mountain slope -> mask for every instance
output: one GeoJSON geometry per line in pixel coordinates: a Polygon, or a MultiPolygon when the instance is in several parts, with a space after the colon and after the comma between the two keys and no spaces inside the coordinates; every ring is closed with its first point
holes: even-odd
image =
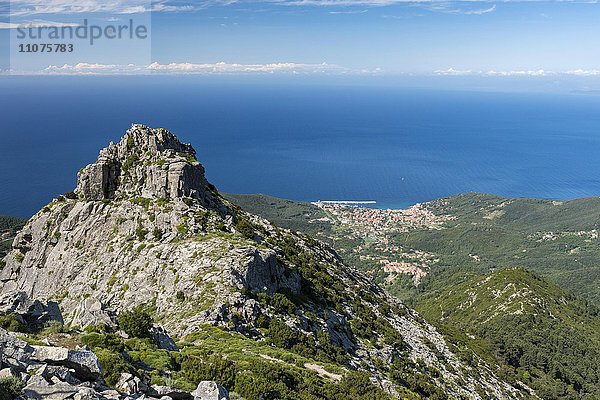
{"type": "Polygon", "coordinates": [[[461,341],[481,350],[480,355],[495,358],[507,366],[511,374],[530,383],[541,398],[556,399],[591,399],[600,397],[600,318],[597,309],[569,294],[560,288],[522,269],[505,269],[486,276],[475,277],[448,288],[438,295],[421,299],[418,310],[430,321],[435,321],[445,332],[454,332],[461,341]]]}
{"type": "Polygon", "coordinates": [[[407,301],[420,296],[420,292],[433,292],[444,289],[449,282],[458,283],[467,275],[485,273],[500,268],[523,267],[551,280],[561,286],[598,304],[600,297],[600,269],[597,261],[600,257],[599,237],[600,215],[600,198],[588,198],[562,202],[545,200],[506,198],[487,194],[467,193],[421,204],[406,210],[375,210],[351,207],[318,207],[312,204],[276,199],[259,195],[228,195],[231,200],[250,212],[275,220],[282,226],[310,233],[332,245],[351,264],[371,273],[392,292],[407,301]],[[417,267],[425,273],[417,282],[413,277],[417,267]],[[435,223],[415,224],[411,216],[418,220],[430,220],[435,223]],[[402,270],[391,266],[407,266],[402,270]],[[265,206],[275,204],[276,210],[265,206]],[[310,218],[305,217],[312,214],[320,217],[310,218]],[[295,210],[303,210],[302,216],[295,210]]]}
{"type": "MultiPolygon", "coordinates": [[[[329,238],[340,254],[364,261],[363,267],[372,271],[374,279],[382,279],[395,294],[408,298],[428,321],[433,323],[456,345],[455,352],[468,360],[473,350],[489,362],[502,364],[503,376],[509,380],[526,380],[542,398],[563,399],[597,398],[599,394],[600,326],[597,308],[571,292],[583,293],[596,300],[598,293],[597,279],[599,254],[597,229],[600,212],[600,199],[592,198],[561,202],[527,199],[509,199],[490,195],[470,193],[434,201],[421,206],[445,220],[441,226],[412,226],[401,218],[387,227],[385,221],[393,216],[392,211],[385,212],[345,207],[326,215],[331,225],[315,233],[329,238]],[[404,257],[404,265],[416,264],[427,272],[418,285],[395,272],[390,272],[369,260],[388,259],[404,257]],[[358,245],[348,246],[348,231],[369,232],[374,220],[380,236],[363,235],[358,245]],[[395,255],[367,242],[379,238],[397,246],[395,255]],[[517,266],[526,266],[559,282],[572,291],[568,291],[517,266]],[[405,257],[411,254],[430,254],[430,258],[418,260],[405,257]]],[[[247,209],[270,218],[273,211],[256,205],[266,202],[261,195],[230,198],[247,209]]],[[[290,221],[283,219],[281,223],[307,231],[315,228],[305,218],[295,221],[297,213],[287,213],[285,209],[276,211],[280,215],[287,215],[290,221]]],[[[313,212],[322,208],[300,202],[294,208],[302,207],[313,212]]],[[[288,202],[269,199],[269,203],[288,208],[288,202]]]]}
{"type": "Polygon", "coordinates": [[[561,286],[598,304],[600,300],[600,269],[597,261],[600,257],[598,229],[600,222],[600,197],[561,202],[530,199],[512,199],[489,195],[472,193],[441,199],[426,204],[434,214],[450,218],[442,230],[421,229],[395,235],[394,240],[406,247],[419,249],[433,254],[440,259],[440,276],[436,277],[436,268],[432,268],[431,280],[424,280],[424,285],[429,285],[429,290],[442,289],[448,280],[458,281],[461,275],[470,271],[483,272],[492,271],[497,268],[523,267],[551,280],[561,286]]]}
{"type": "MultiPolygon", "coordinates": [[[[207,328],[241,335],[223,336],[223,342],[240,340],[246,344],[266,342],[288,354],[302,355],[307,362],[301,367],[318,382],[324,380],[323,366],[328,363],[344,375],[358,369],[387,391],[380,396],[486,398],[522,398],[529,393],[496,379],[492,368],[479,359],[468,366],[451,352],[441,335],[415,313],[345,264],[333,250],[307,236],[280,229],[261,218],[247,213],[223,198],[206,179],[192,147],[182,143],[168,131],[135,124],[119,142],[102,150],[97,161],[79,171],[76,192],[60,196],[34,216],[17,236],[0,272],[0,304],[10,303],[10,299],[22,292],[30,299],[52,299],[59,302],[66,322],[73,328],[105,325],[116,326],[114,315],[143,304],[171,334],[193,346],[208,346],[207,328]]],[[[299,383],[266,379],[272,384],[282,384],[297,397],[299,383]]],[[[256,394],[269,398],[281,398],[270,387],[256,394]]],[[[233,346],[220,349],[234,361],[233,346]]],[[[223,384],[237,386],[237,379],[223,384]]]]}

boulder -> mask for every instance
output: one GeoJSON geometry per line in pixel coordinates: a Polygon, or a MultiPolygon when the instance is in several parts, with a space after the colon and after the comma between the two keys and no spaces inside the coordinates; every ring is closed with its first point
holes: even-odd
{"type": "Polygon", "coordinates": [[[25,371],[29,362],[30,357],[33,350],[26,342],[10,334],[4,329],[0,328],[0,364],[11,367],[19,371],[25,371]]]}
{"type": "Polygon", "coordinates": [[[27,399],[61,400],[65,400],[73,396],[79,392],[79,388],[62,382],[53,384],[51,384],[47,381],[40,375],[31,377],[28,382],[26,387],[22,390],[27,399]]]}
{"type": "Polygon", "coordinates": [[[174,340],[169,336],[167,332],[164,328],[159,326],[154,326],[151,333],[159,348],[170,351],[180,351],[174,340]]]}
{"type": "Polygon", "coordinates": [[[230,399],[228,391],[223,387],[216,382],[212,381],[201,381],[198,385],[196,390],[192,394],[194,400],[228,400],[230,399]]]}
{"type": "Polygon", "coordinates": [[[105,309],[105,305],[99,300],[93,297],[89,297],[81,300],[72,313],[71,324],[83,327],[91,325],[105,325],[113,327],[115,326],[110,312],[105,309]]]}
{"type": "Polygon", "coordinates": [[[61,381],[73,385],[78,385],[82,383],[79,379],[76,378],[71,374],[75,372],[63,366],[54,366],[45,364],[42,368],[37,371],[37,374],[45,378],[46,380],[51,381],[53,377],[57,378],[61,381]]]}
{"type": "Polygon", "coordinates": [[[116,389],[121,392],[127,394],[146,393],[149,389],[147,385],[141,381],[138,377],[128,373],[122,373],[119,380],[116,385],[116,389]]]}
{"type": "Polygon", "coordinates": [[[11,368],[5,368],[1,370],[0,371],[0,379],[5,378],[9,378],[15,376],[12,371],[11,368]]]}
{"type": "Polygon", "coordinates": [[[81,380],[94,381],[100,377],[102,372],[98,359],[94,353],[88,350],[71,350],[60,347],[38,346],[34,346],[34,352],[32,356],[33,360],[54,365],[63,366],[73,370],[73,376],[81,380]]]}
{"type": "Polygon", "coordinates": [[[105,398],[99,394],[94,390],[90,388],[79,388],[79,391],[73,397],[74,400],[100,400],[105,398]]]}
{"type": "Polygon", "coordinates": [[[157,397],[161,398],[163,397],[167,397],[173,400],[192,400],[193,396],[188,392],[175,388],[168,386],[152,386],[150,389],[149,394],[153,396],[153,397],[157,397]]]}

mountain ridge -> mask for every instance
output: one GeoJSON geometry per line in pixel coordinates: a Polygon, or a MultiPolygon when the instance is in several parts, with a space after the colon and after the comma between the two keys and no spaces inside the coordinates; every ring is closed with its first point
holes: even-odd
{"type": "MultiPolygon", "coordinates": [[[[227,200],[208,182],[191,146],[182,144],[168,131],[134,124],[119,143],[110,145],[101,151],[98,160],[79,171],[76,191],[58,197],[34,216],[17,236],[0,272],[0,304],[11,304],[16,296],[24,293],[29,300],[52,300],[60,304],[65,323],[75,329],[103,324],[112,329],[120,329],[114,316],[143,304],[155,320],[176,338],[190,341],[193,349],[200,333],[212,326],[224,331],[241,334],[244,340],[267,342],[278,348],[318,361],[332,363],[346,370],[360,370],[391,396],[485,398],[522,398],[531,396],[525,384],[513,386],[494,377],[493,367],[480,360],[469,366],[454,355],[440,334],[414,312],[344,263],[331,248],[307,236],[280,229],[261,218],[247,213],[227,200]]],[[[274,398],[298,389],[285,386],[274,398]]],[[[111,353],[121,363],[128,359],[123,354],[111,353]]]]}

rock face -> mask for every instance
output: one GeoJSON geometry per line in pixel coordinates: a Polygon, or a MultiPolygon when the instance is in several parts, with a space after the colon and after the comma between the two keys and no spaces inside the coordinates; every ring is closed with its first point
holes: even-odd
{"type": "MultiPolygon", "coordinates": [[[[143,303],[152,304],[155,320],[160,320],[169,335],[182,338],[207,324],[238,332],[250,339],[265,339],[258,319],[276,319],[316,343],[322,340],[346,354],[345,367],[363,369],[392,394],[397,388],[386,376],[386,369],[393,361],[404,358],[425,363],[425,367],[436,372],[428,378],[452,397],[476,399],[489,398],[520,398],[520,391],[495,377],[483,362],[476,371],[453,354],[441,335],[417,315],[344,263],[330,248],[307,237],[277,228],[265,220],[247,213],[225,200],[205,178],[203,168],[195,158],[195,151],[166,130],[133,125],[118,144],[111,144],[100,152],[98,160],[80,171],[75,192],[58,197],[34,216],[17,236],[0,272],[0,293],[6,296],[5,307],[17,309],[31,299],[59,302],[64,322],[82,327],[92,324],[114,324],[116,313],[143,303]],[[283,315],[278,305],[264,300],[275,294],[295,299],[294,311],[283,315]],[[354,333],[351,324],[368,327],[354,333]],[[372,327],[375,322],[384,329],[379,333],[372,327]]],[[[88,381],[97,377],[98,370],[92,357],[84,351],[33,348],[15,338],[3,339],[12,344],[2,355],[11,365],[24,366],[31,362],[68,369],[73,378],[88,381]]],[[[27,385],[28,393],[46,393],[47,385],[70,384],[63,370],[64,381],[50,382],[42,375],[27,385]]],[[[197,398],[227,398],[221,387],[206,383],[194,393],[197,398]]],[[[146,391],[133,377],[123,377],[119,387],[123,392],[146,391]]],[[[65,389],[69,396],[93,399],[79,390],[74,394],[65,389]]],[[[163,347],[175,345],[163,337],[163,347]]],[[[49,308],[41,314],[55,315],[49,308]]]]}
{"type": "Polygon", "coordinates": [[[23,373],[26,369],[30,359],[33,350],[26,342],[11,335],[4,329],[0,328],[0,367],[5,368],[10,368],[23,373]]]}
{"type": "Polygon", "coordinates": [[[24,324],[35,327],[41,327],[53,321],[63,325],[64,321],[58,303],[54,301],[50,301],[43,303],[38,300],[31,300],[25,292],[11,292],[0,295],[0,313],[5,314],[16,314],[24,324]]]}
{"type": "Polygon", "coordinates": [[[112,144],[101,151],[98,160],[80,171],[78,177],[78,184],[75,192],[88,201],[95,201],[136,196],[151,198],[172,199],[186,197],[204,200],[205,204],[216,204],[204,175],[204,169],[195,159],[195,150],[189,145],[181,143],[173,134],[163,129],[151,130],[143,125],[134,125],[123,140],[116,144],[112,144]]]}
{"type": "MultiPolygon", "coordinates": [[[[13,250],[0,274],[0,292],[35,299],[62,298],[61,307],[65,314],[65,323],[81,326],[111,322],[118,311],[136,304],[155,301],[161,313],[179,316],[187,305],[192,308],[191,302],[175,302],[178,293],[199,303],[201,297],[216,305],[234,303],[229,290],[201,294],[197,287],[212,285],[272,293],[281,288],[299,291],[299,276],[276,261],[276,251],[260,248],[254,242],[235,239],[240,243],[231,245],[235,230],[236,212],[205,179],[203,167],[195,160],[191,146],[180,143],[174,135],[162,129],[155,130],[135,124],[118,144],[112,144],[101,151],[98,160],[80,171],[75,196],[60,196],[34,216],[14,240],[13,250]]],[[[204,307],[195,319],[195,323],[211,322],[221,317],[204,307]]]]}

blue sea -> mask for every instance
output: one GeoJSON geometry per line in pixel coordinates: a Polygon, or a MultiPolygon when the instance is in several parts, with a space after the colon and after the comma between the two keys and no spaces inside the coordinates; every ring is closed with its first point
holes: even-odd
{"type": "Polygon", "coordinates": [[[296,200],[376,200],[381,207],[400,207],[463,192],[478,191],[508,196],[565,199],[600,195],[600,95],[567,93],[518,93],[478,90],[461,91],[399,86],[314,83],[167,77],[3,77],[0,81],[0,214],[28,217],[57,195],[74,189],[78,169],[96,159],[99,149],[119,139],[132,122],[170,129],[184,141],[194,144],[208,177],[221,191],[240,193],[263,193],[296,200]]]}

